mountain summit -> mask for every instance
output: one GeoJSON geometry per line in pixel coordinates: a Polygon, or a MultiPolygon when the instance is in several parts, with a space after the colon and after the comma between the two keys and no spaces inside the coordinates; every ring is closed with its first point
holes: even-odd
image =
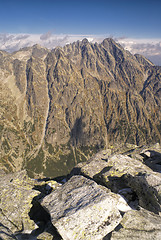
{"type": "Polygon", "coordinates": [[[113,39],[107,38],[100,44],[97,43],[93,44],[86,39],[69,44],[62,48],[58,47],[51,51],[36,45],[30,48],[26,48],[10,54],[0,50],[0,151],[1,167],[8,171],[13,171],[26,168],[31,176],[39,175],[52,176],[62,175],[68,171],[78,162],[86,160],[88,156],[102,148],[106,148],[115,143],[129,143],[138,145],[147,143],[160,141],[161,137],[161,67],[157,67],[144,57],[140,55],[133,55],[118,44],[113,39]]]}

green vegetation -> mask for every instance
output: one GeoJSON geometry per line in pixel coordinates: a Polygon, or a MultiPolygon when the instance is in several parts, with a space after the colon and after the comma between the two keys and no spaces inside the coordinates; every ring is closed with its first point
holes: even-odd
{"type": "Polygon", "coordinates": [[[39,150],[38,155],[34,158],[29,160],[28,158],[26,166],[30,177],[34,177],[33,172],[39,174],[43,173],[42,174],[47,177],[55,177],[68,174],[77,163],[86,161],[89,157],[98,151],[97,146],[83,146],[79,148],[73,148],[69,143],[66,145],[61,144],[60,146],[56,145],[57,146],[52,146],[52,145],[46,142],[45,141],[45,145],[39,150]]]}
{"type": "Polygon", "coordinates": [[[18,158],[18,155],[14,153],[12,153],[12,155],[14,158],[18,158]]]}
{"type": "Polygon", "coordinates": [[[13,167],[12,169],[11,165],[9,161],[13,160],[10,158],[9,160],[7,156],[3,156],[5,157],[0,158],[0,163],[2,163],[2,164],[5,168],[7,171],[8,172],[12,172],[13,171],[13,167]]]}
{"type": "Polygon", "coordinates": [[[126,142],[126,139],[128,139],[128,142],[131,143],[135,143],[136,127],[133,122],[129,124],[126,120],[123,119],[118,122],[116,122],[115,128],[111,130],[112,132],[112,134],[118,134],[120,136],[120,140],[124,142],[126,142]]]}
{"type": "Polygon", "coordinates": [[[53,154],[55,150],[53,146],[51,145],[53,144],[50,144],[46,142],[45,141],[45,146],[48,150],[49,154],[53,155],[51,154],[53,154]]]}
{"type": "Polygon", "coordinates": [[[98,152],[98,146],[80,146],[81,153],[82,151],[87,157],[92,155],[98,152]]]}
{"type": "MultiPolygon", "coordinates": [[[[42,148],[40,148],[40,149],[37,156],[34,158],[30,160],[27,160],[27,167],[26,165],[27,169],[31,172],[34,172],[39,174],[43,172],[44,168],[43,166],[44,158],[44,153],[42,148]]],[[[32,177],[34,177],[33,175],[32,177]]],[[[30,175],[31,177],[31,174],[30,175]]]]}
{"type": "Polygon", "coordinates": [[[4,128],[4,126],[2,125],[0,125],[0,139],[2,136],[2,132],[4,128]]]}
{"type": "Polygon", "coordinates": [[[24,154],[25,157],[30,151],[31,149],[31,146],[27,143],[24,154]]]}
{"type": "Polygon", "coordinates": [[[4,127],[3,125],[0,125],[0,131],[1,133],[4,127]]]}
{"type": "Polygon", "coordinates": [[[48,129],[48,133],[49,135],[52,134],[56,133],[56,129],[54,128],[50,129],[48,129]]]}
{"type": "Polygon", "coordinates": [[[33,122],[30,121],[26,122],[25,120],[24,123],[24,131],[27,133],[32,134],[35,130],[35,125],[31,123],[33,122]]]}

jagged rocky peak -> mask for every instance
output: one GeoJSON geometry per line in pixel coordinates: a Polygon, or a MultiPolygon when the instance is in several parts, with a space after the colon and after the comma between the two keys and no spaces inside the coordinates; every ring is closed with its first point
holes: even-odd
{"type": "Polygon", "coordinates": [[[9,53],[5,51],[1,50],[0,51],[0,55],[1,57],[9,55],[9,53]]]}
{"type": "Polygon", "coordinates": [[[85,38],[81,41],[82,43],[83,44],[88,44],[89,42],[87,38],[85,38]]]}
{"type": "Polygon", "coordinates": [[[139,145],[147,143],[160,141],[161,137],[161,115],[160,108],[161,104],[160,91],[161,68],[153,66],[144,57],[136,56],[125,50],[112,39],[106,39],[100,44],[95,44],[88,42],[88,40],[79,41],[65,46],[56,48],[51,51],[39,46],[23,49],[8,56],[0,55],[0,83],[1,93],[0,98],[1,102],[0,109],[1,113],[0,122],[0,146],[2,166],[7,170],[12,171],[19,169],[23,166],[34,174],[46,175],[62,175],[67,172],[78,162],[84,161],[92,154],[101,148],[105,148],[116,143],[130,143],[139,145]]]}
{"type": "Polygon", "coordinates": [[[47,55],[49,51],[48,49],[37,44],[33,46],[32,49],[32,55],[36,57],[43,58],[45,58],[47,55]]]}
{"type": "Polygon", "coordinates": [[[153,66],[155,65],[149,60],[143,56],[139,54],[136,54],[134,55],[139,63],[145,66],[150,66],[148,67],[153,66]]]}
{"type": "Polygon", "coordinates": [[[117,49],[115,48],[120,49],[123,51],[126,51],[124,49],[120,44],[115,42],[112,38],[106,38],[106,40],[105,38],[101,44],[102,45],[108,50],[110,51],[112,49],[117,49]]]}
{"type": "Polygon", "coordinates": [[[116,42],[111,38],[105,38],[102,43],[103,45],[108,47],[110,43],[111,44],[113,45],[114,44],[115,46],[116,42]]]}
{"type": "Polygon", "coordinates": [[[31,47],[27,47],[23,48],[18,51],[15,52],[11,54],[14,59],[24,60],[26,61],[32,56],[39,58],[45,59],[45,58],[47,55],[49,51],[48,49],[41,46],[37,44],[36,44],[31,47]]]}
{"type": "Polygon", "coordinates": [[[56,47],[56,48],[52,50],[53,56],[54,54],[57,59],[58,59],[64,55],[64,52],[62,47],[56,47]]]}

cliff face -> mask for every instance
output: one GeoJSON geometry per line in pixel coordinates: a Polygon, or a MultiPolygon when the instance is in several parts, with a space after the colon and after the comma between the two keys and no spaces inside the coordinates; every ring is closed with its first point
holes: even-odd
{"type": "Polygon", "coordinates": [[[101,148],[109,146],[116,142],[121,143],[143,144],[147,143],[160,141],[161,119],[161,67],[155,67],[152,63],[142,56],[138,55],[134,56],[117,44],[111,39],[106,39],[100,44],[91,44],[85,39],[81,42],[77,42],[67,45],[63,48],[57,48],[51,51],[36,45],[31,48],[26,48],[12,54],[0,51],[0,156],[1,167],[10,171],[19,170],[23,168],[27,169],[31,176],[36,173],[48,176],[52,176],[61,175],[70,170],[77,162],[86,160],[91,154],[101,148]]]}

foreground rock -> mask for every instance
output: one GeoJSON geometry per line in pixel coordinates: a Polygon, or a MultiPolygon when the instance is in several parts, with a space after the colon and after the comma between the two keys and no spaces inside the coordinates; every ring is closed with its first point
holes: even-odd
{"type": "Polygon", "coordinates": [[[122,239],[129,240],[134,240],[138,239],[145,240],[153,240],[151,239],[160,240],[161,238],[161,217],[146,210],[142,209],[139,211],[130,211],[126,213],[125,214],[120,224],[122,228],[118,231],[114,231],[112,234],[111,240],[118,240],[122,239]]]}
{"type": "Polygon", "coordinates": [[[65,184],[60,188],[49,195],[43,199],[42,204],[49,211],[51,216],[51,220],[53,224],[57,229],[64,240],[85,239],[101,239],[113,230],[118,225],[122,218],[120,211],[123,207],[125,211],[130,209],[124,200],[123,202],[122,198],[115,194],[110,192],[103,189],[93,181],[86,178],[82,176],[74,176],[65,184]]]}
{"type": "Polygon", "coordinates": [[[60,177],[56,179],[59,183],[50,179],[40,179],[36,180],[28,177],[25,171],[10,174],[6,174],[0,170],[0,239],[7,240],[13,239],[20,240],[75,240],[85,239],[88,240],[117,240],[121,239],[130,240],[148,240],[161,240],[161,174],[159,169],[160,163],[160,146],[157,144],[154,148],[142,147],[132,148],[124,153],[122,147],[118,153],[107,150],[102,151],[95,155],[86,162],[78,164],[71,172],[66,179],[60,177]]]}
{"type": "Polygon", "coordinates": [[[28,177],[25,170],[23,171],[12,174],[8,174],[0,173],[0,239],[38,239],[35,237],[44,230],[45,224],[49,221],[48,216],[46,212],[38,204],[38,200],[45,196],[50,192],[52,188],[56,187],[57,182],[51,181],[46,183],[43,181],[39,182],[28,177]],[[39,214],[32,217],[34,209],[36,209],[39,214]],[[37,204],[37,210],[36,208],[37,204]]]}
{"type": "Polygon", "coordinates": [[[31,221],[28,215],[29,212],[32,205],[32,201],[35,196],[39,195],[39,191],[33,190],[34,184],[35,186],[35,181],[28,178],[25,171],[23,171],[18,173],[5,175],[0,178],[0,210],[1,208],[0,216],[0,220],[3,225],[4,226],[9,229],[13,232],[23,231],[24,229],[27,231],[31,231],[35,229],[35,222],[31,221]]]}
{"type": "Polygon", "coordinates": [[[118,191],[121,185],[127,187],[127,186],[132,188],[131,189],[135,192],[139,199],[139,205],[147,209],[156,213],[160,212],[161,210],[161,174],[153,172],[152,170],[145,165],[139,161],[134,159],[127,156],[120,155],[116,155],[108,159],[108,166],[111,166],[111,169],[107,172],[102,174],[103,183],[114,190],[118,188],[118,191]]]}
{"type": "Polygon", "coordinates": [[[0,223],[0,239],[3,240],[9,240],[16,239],[17,240],[17,238],[16,238],[11,230],[3,225],[4,224],[0,223]]]}
{"type": "Polygon", "coordinates": [[[89,162],[77,165],[72,171],[71,175],[79,174],[95,180],[97,183],[102,184],[116,193],[122,193],[124,192],[127,196],[127,192],[131,191],[131,199],[127,199],[127,201],[139,199],[139,205],[146,209],[157,213],[161,212],[161,174],[153,171],[139,160],[120,154],[105,158],[107,157],[103,153],[96,156],[96,158],[92,158],[89,162]]]}

